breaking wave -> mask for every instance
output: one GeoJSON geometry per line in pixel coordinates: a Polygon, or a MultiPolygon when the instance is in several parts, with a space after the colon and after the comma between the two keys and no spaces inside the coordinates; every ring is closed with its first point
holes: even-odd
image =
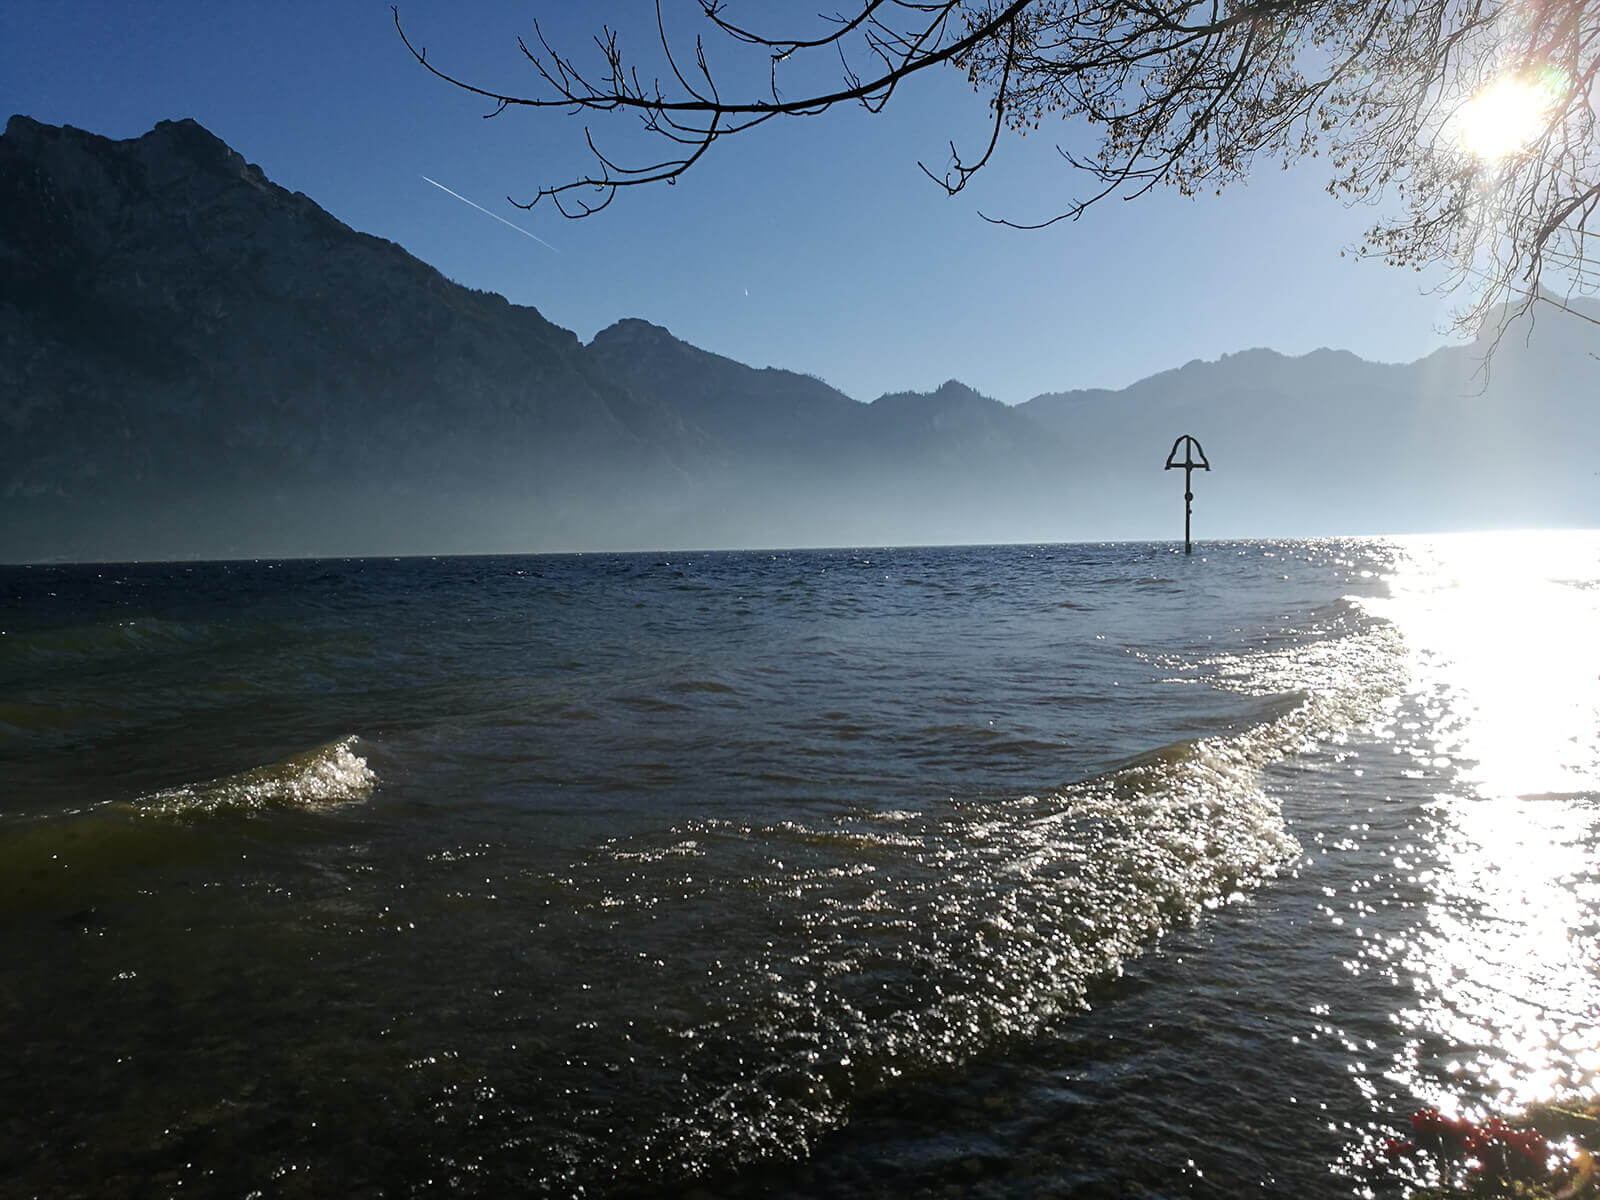
{"type": "Polygon", "coordinates": [[[356,737],[351,735],[298,755],[233,775],[157,791],[131,802],[138,815],[166,818],[187,818],[222,813],[246,813],[273,808],[326,809],[366,799],[378,780],[366,758],[355,752],[356,737]]]}
{"type": "Polygon", "coordinates": [[[552,1175],[541,1181],[552,1193],[595,1185],[599,1177],[690,1178],[722,1163],[803,1156],[816,1137],[843,1122],[853,1101],[907,1078],[936,1073],[1027,1038],[1089,1005],[1095,987],[1172,928],[1257,886],[1300,852],[1260,774],[1327,726],[1331,713],[1319,697],[1280,695],[1243,731],[1165,745],[1049,795],[765,824],[702,819],[648,836],[615,839],[541,886],[577,897],[572,929],[642,927],[672,970],[651,1016],[586,995],[584,1057],[540,1065],[552,1093],[579,1100],[562,1116],[552,1175]],[[599,1069],[645,1094],[675,1094],[655,1125],[618,1142],[614,1107],[583,1104],[578,1063],[584,1076],[599,1069]]]}

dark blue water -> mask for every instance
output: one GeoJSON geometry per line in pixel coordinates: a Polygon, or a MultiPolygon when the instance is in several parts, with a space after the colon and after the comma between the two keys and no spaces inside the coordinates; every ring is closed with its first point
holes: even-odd
{"type": "Polygon", "coordinates": [[[728,1194],[1236,1194],[1246,1189],[1341,1196],[1365,1185],[1364,1151],[1422,1101],[1498,1110],[1593,1086],[1596,1062],[1595,726],[1600,557],[1592,536],[1529,543],[1265,542],[1208,545],[1192,559],[1149,545],[0,568],[0,950],[12,965],[0,1015],[11,1051],[0,1128],[0,1179],[16,1194],[619,1195],[701,1188],[728,1194]]]}

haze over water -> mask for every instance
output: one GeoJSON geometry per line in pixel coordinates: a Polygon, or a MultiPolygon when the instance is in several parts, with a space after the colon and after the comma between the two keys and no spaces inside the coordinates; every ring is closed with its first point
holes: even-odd
{"type": "Polygon", "coordinates": [[[1422,1103],[1481,1115],[1593,1088],[1600,1068],[1600,883],[1600,536],[1559,534],[1201,544],[1193,559],[1154,544],[0,568],[0,951],[13,966],[0,1015],[11,1052],[0,1119],[0,1178],[17,1194],[610,1195],[703,1185],[725,1194],[1037,1196],[1099,1186],[1175,1194],[1345,1196],[1363,1186],[1359,1162],[1422,1103]]]}

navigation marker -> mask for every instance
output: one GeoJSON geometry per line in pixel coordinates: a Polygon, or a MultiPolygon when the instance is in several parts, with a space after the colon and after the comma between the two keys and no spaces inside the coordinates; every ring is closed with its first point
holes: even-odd
{"type": "Polygon", "coordinates": [[[1186,434],[1176,439],[1166,461],[1165,470],[1181,468],[1185,470],[1185,555],[1192,555],[1191,530],[1191,509],[1193,498],[1191,476],[1194,469],[1211,470],[1210,465],[1198,440],[1186,434]],[[1177,461],[1180,447],[1184,452],[1182,461],[1177,461]]]}

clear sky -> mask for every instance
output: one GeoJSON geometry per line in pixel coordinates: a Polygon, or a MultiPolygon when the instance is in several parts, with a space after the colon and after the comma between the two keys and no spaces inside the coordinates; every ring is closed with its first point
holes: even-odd
{"type": "MultiPolygon", "coordinates": [[[[522,213],[506,202],[583,169],[582,117],[514,111],[486,122],[487,107],[425,74],[397,39],[388,4],[356,0],[281,0],[269,6],[171,0],[5,0],[0,5],[0,111],[128,138],[167,118],[194,117],[285,187],[304,192],[352,227],[393,240],[460,283],[501,293],[587,338],[623,316],[640,316],[701,347],[747,362],[811,372],[860,400],[957,378],[1006,403],[1076,387],[1117,387],[1190,360],[1263,345],[1294,355],[1327,345],[1381,361],[1411,361],[1446,343],[1449,302],[1424,291],[1419,275],[1341,256],[1375,215],[1328,198],[1320,161],[1285,172],[1273,164],[1219,198],[1156,193],[1127,205],[1111,200],[1079,221],[1027,233],[984,224],[978,209],[1022,220],[1047,216],[1090,186],[1056,156],[1055,143],[1079,136],[1063,127],[1004,142],[984,177],[953,200],[919,173],[918,158],[942,169],[949,141],[981,146],[986,107],[954,69],[917,80],[878,118],[854,110],[769,126],[750,137],[725,141],[679,185],[626,191],[602,216],[570,222],[545,206],[522,213]],[[426,176],[538,235],[531,240],[425,182],[426,176]]],[[[514,41],[537,16],[556,44],[579,53],[603,22],[648,52],[654,36],[653,8],[636,0],[587,2],[402,0],[401,19],[438,65],[509,91],[537,86],[514,41]]],[[[766,2],[744,6],[770,12],[792,7],[766,2]]],[[[664,0],[692,12],[695,0],[664,0]]]]}

